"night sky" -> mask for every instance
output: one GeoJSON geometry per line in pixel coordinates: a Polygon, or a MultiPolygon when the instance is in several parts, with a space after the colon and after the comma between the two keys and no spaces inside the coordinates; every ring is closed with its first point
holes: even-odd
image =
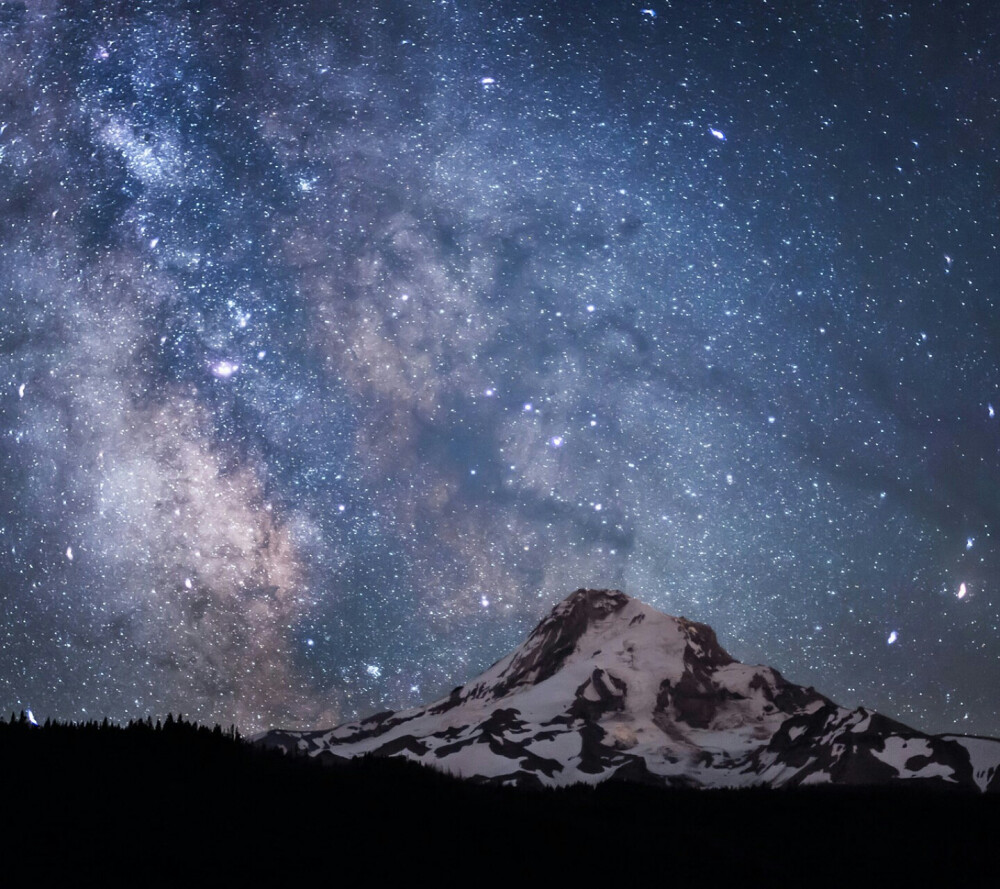
{"type": "Polygon", "coordinates": [[[0,4],[0,713],[30,707],[37,718],[124,720],[172,712],[253,731],[273,725],[316,726],[434,699],[506,654],[557,601],[579,586],[615,586],[666,612],[710,623],[734,657],[771,666],[847,706],[868,705],[922,729],[1000,735],[1000,5],[988,0],[907,3],[732,0],[525,2],[51,2],[0,4]]]}

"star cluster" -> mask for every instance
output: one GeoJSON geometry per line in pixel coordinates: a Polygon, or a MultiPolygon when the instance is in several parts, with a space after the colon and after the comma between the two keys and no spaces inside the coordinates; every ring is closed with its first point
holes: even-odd
{"type": "Polygon", "coordinates": [[[846,705],[865,704],[929,730],[1000,734],[1000,592],[998,247],[1000,12],[992,3],[582,2],[572,6],[466,0],[381,0],[374,3],[38,2],[0,4],[0,706],[68,719],[175,712],[244,728],[321,724],[429,700],[510,650],[557,600],[577,586],[616,586],[662,610],[711,623],[735,657],[770,664],[846,705]]]}

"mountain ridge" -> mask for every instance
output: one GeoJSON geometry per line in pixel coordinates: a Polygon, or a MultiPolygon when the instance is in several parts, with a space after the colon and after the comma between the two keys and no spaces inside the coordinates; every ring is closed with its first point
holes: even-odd
{"type": "Polygon", "coordinates": [[[864,707],[847,710],[812,688],[792,684],[772,667],[740,664],[721,646],[711,626],[662,613],[617,590],[579,589],[552,608],[522,644],[472,680],[426,706],[384,713],[322,731],[270,731],[257,742],[333,762],[365,755],[406,757],[479,783],[550,787],[624,780],[673,787],[794,786],[816,784],[922,786],[987,791],[1000,791],[1000,739],[926,734],[864,707]]]}

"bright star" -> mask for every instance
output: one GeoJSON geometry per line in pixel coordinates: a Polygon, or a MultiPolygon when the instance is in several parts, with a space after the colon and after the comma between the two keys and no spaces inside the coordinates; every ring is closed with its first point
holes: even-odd
{"type": "Polygon", "coordinates": [[[240,366],[237,362],[225,359],[214,362],[210,366],[210,370],[213,375],[220,379],[229,379],[239,371],[240,366]]]}

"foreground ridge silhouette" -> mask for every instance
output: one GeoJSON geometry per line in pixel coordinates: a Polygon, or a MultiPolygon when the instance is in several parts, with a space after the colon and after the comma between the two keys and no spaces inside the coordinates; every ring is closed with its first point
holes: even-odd
{"type": "Polygon", "coordinates": [[[1000,795],[944,792],[909,787],[716,790],[665,789],[627,782],[544,790],[477,785],[399,758],[364,756],[328,767],[311,758],[250,745],[234,730],[210,729],[169,716],[158,728],[151,719],[128,724],[0,722],[0,776],[11,818],[3,836],[9,878],[23,865],[27,873],[66,876],[129,874],[139,882],[154,882],[166,863],[186,879],[288,879],[335,871],[338,879],[406,878],[431,873],[447,884],[451,875],[477,873],[487,861],[501,883],[535,880],[542,876],[573,879],[661,877],[757,885],[801,878],[820,862],[858,883],[940,875],[950,880],[973,879],[994,867],[994,834],[1000,825],[1000,795]]]}

